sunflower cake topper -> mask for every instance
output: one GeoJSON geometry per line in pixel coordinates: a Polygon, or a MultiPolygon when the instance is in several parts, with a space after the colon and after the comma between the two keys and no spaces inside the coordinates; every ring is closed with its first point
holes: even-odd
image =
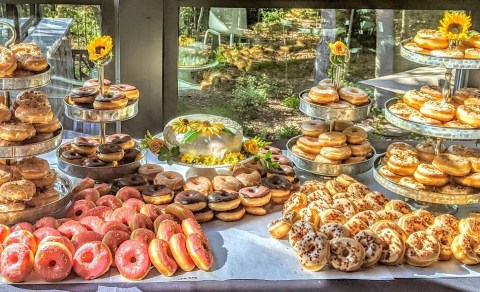
{"type": "Polygon", "coordinates": [[[98,64],[105,64],[109,62],[113,56],[113,42],[111,37],[107,35],[102,36],[98,36],[89,42],[87,46],[87,50],[89,55],[89,60],[98,64]]]}
{"type": "Polygon", "coordinates": [[[472,24],[471,17],[467,15],[463,12],[445,12],[443,19],[440,20],[440,25],[438,28],[441,33],[446,38],[453,41],[457,41],[465,39],[468,37],[469,30],[472,24]]]}

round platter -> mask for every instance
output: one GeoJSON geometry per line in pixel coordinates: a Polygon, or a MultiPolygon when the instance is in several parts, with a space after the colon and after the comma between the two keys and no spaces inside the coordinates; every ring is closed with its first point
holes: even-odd
{"type": "Polygon", "coordinates": [[[5,159],[34,156],[46,153],[51,151],[57,148],[61,144],[62,140],[62,136],[63,128],[61,128],[54,132],[54,137],[41,142],[31,144],[16,146],[4,146],[0,147],[0,158],[5,159]]]}
{"type": "Polygon", "coordinates": [[[408,131],[427,136],[447,139],[458,140],[475,140],[480,139],[480,129],[458,128],[454,128],[439,126],[429,125],[409,120],[405,118],[399,116],[392,113],[389,108],[393,105],[402,101],[395,97],[394,99],[388,100],[385,104],[385,118],[392,124],[398,127],[408,131]]]}
{"type": "Polygon", "coordinates": [[[322,120],[343,121],[357,121],[366,119],[369,116],[372,102],[369,98],[369,103],[365,105],[353,108],[333,108],[324,106],[307,101],[309,90],[304,90],[299,94],[300,104],[299,108],[301,112],[311,117],[317,118],[322,120]]]}
{"type": "Polygon", "coordinates": [[[23,90],[41,87],[49,83],[51,79],[51,68],[50,63],[47,68],[43,71],[30,76],[22,77],[4,77],[0,78],[0,89],[4,91],[17,90],[23,90]]]}
{"type": "Polygon", "coordinates": [[[114,179],[124,177],[124,176],[136,173],[138,169],[142,164],[146,163],[146,156],[143,152],[141,158],[131,163],[123,164],[119,164],[115,166],[93,167],[87,167],[80,165],[73,164],[61,159],[61,154],[65,149],[70,147],[69,144],[71,143],[66,143],[57,149],[57,165],[60,170],[67,175],[72,176],[78,178],[82,178],[89,177],[93,179],[98,182],[110,182],[114,179]]]}
{"type": "Polygon", "coordinates": [[[384,155],[381,155],[375,159],[373,170],[374,177],[379,184],[389,190],[399,195],[412,199],[427,203],[449,205],[461,205],[472,204],[480,202],[480,193],[475,189],[475,193],[466,195],[462,194],[454,195],[456,194],[443,194],[439,192],[429,191],[416,190],[409,188],[382,176],[378,171],[382,165],[381,161],[384,155]]]}
{"type": "Polygon", "coordinates": [[[72,185],[69,179],[65,176],[57,172],[57,179],[53,187],[60,193],[60,199],[58,200],[39,207],[29,208],[19,211],[0,212],[0,224],[11,225],[19,222],[26,221],[33,223],[39,219],[46,216],[51,216],[60,211],[69,203],[71,199],[71,195],[72,185]]]}
{"type": "Polygon", "coordinates": [[[294,163],[296,167],[308,172],[324,176],[337,176],[341,174],[354,175],[366,172],[372,167],[376,154],[375,148],[371,148],[372,152],[371,156],[366,160],[358,163],[348,164],[337,164],[339,165],[331,164],[319,163],[311,160],[300,157],[296,155],[291,151],[292,147],[296,144],[297,139],[302,136],[298,136],[291,139],[287,142],[287,155],[294,163]]]}
{"type": "Polygon", "coordinates": [[[401,56],[413,62],[426,65],[433,66],[449,68],[454,69],[480,69],[480,59],[453,58],[441,57],[432,56],[428,54],[424,54],[412,51],[407,49],[404,45],[413,41],[411,38],[406,40],[402,41],[400,50],[401,56]]]}
{"type": "Polygon", "coordinates": [[[86,106],[80,106],[70,101],[69,97],[64,97],[65,112],[66,116],[74,120],[85,122],[91,122],[95,123],[104,122],[113,122],[124,121],[130,119],[134,117],[138,114],[138,100],[133,102],[129,102],[126,107],[120,109],[112,110],[98,110],[94,109],[92,105],[86,106]]]}
{"type": "MultiPolygon", "coordinates": [[[[212,165],[192,164],[185,163],[180,161],[179,158],[175,158],[174,161],[175,164],[192,168],[204,169],[225,168],[229,168],[234,166],[240,164],[247,162],[255,158],[253,157],[255,156],[250,156],[241,161],[240,161],[236,164],[226,164],[212,165]]],[[[159,133],[153,137],[164,140],[163,139],[163,133],[159,133]]],[[[243,139],[246,140],[246,138],[243,139]]]]}

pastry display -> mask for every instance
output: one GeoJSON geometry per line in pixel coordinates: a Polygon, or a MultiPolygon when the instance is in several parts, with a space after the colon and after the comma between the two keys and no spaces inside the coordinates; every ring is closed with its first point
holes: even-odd
{"type": "Polygon", "coordinates": [[[4,47],[0,48],[0,59],[2,60],[0,66],[0,77],[5,78],[12,78],[30,76],[45,71],[48,66],[46,56],[41,52],[41,48],[35,43],[21,43],[17,44],[12,44],[8,47],[4,47]]]}
{"type": "Polygon", "coordinates": [[[369,102],[368,94],[361,89],[354,87],[340,87],[337,91],[334,87],[331,79],[325,79],[320,81],[318,85],[310,89],[307,96],[303,98],[309,102],[325,106],[326,107],[340,109],[354,108],[368,104],[369,102]]]}
{"type": "Polygon", "coordinates": [[[105,93],[101,94],[98,85],[98,79],[93,79],[86,82],[83,87],[74,88],[66,98],[66,102],[72,105],[76,105],[81,107],[99,110],[113,110],[125,108],[130,103],[135,102],[139,97],[139,90],[133,85],[124,84],[110,85],[111,84],[108,80],[104,80],[104,87],[105,93]]]}

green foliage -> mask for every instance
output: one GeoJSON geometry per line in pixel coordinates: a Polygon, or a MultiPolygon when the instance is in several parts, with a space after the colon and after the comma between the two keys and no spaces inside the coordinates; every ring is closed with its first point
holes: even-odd
{"type": "Polygon", "coordinates": [[[300,104],[299,98],[294,95],[287,97],[282,100],[282,104],[283,104],[288,107],[292,109],[296,110],[299,108],[299,104],[300,104]]]}
{"type": "Polygon", "coordinates": [[[254,157],[256,161],[260,161],[267,169],[278,169],[280,166],[281,165],[277,162],[273,162],[271,158],[272,154],[271,151],[267,151],[265,154],[261,155],[262,154],[258,154],[254,157]]]}
{"type": "Polygon", "coordinates": [[[270,91],[270,85],[264,81],[268,78],[264,75],[259,79],[252,75],[249,75],[237,78],[233,94],[232,105],[235,112],[242,116],[243,120],[253,119],[257,117],[260,109],[266,105],[269,89],[270,91]]]}
{"type": "Polygon", "coordinates": [[[262,22],[280,22],[285,16],[288,10],[287,9],[267,8],[260,8],[259,11],[260,17],[262,22]]]}
{"type": "Polygon", "coordinates": [[[301,132],[300,131],[297,127],[293,126],[285,125],[287,126],[284,126],[275,133],[275,138],[278,139],[287,139],[300,135],[301,132]]]}

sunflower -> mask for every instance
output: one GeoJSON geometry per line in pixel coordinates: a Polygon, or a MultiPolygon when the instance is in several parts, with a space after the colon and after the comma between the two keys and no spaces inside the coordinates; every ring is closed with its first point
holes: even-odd
{"type": "Polygon", "coordinates": [[[187,133],[187,132],[195,130],[197,123],[195,122],[190,121],[187,119],[181,119],[179,118],[178,120],[172,123],[172,128],[174,131],[175,132],[180,134],[187,133]]]}
{"type": "Polygon", "coordinates": [[[440,20],[440,25],[438,28],[442,35],[450,40],[461,40],[467,38],[468,31],[472,24],[471,21],[471,17],[467,15],[463,12],[454,12],[450,13],[445,11],[444,18],[440,20]]]}
{"type": "Polygon", "coordinates": [[[220,134],[218,133],[222,132],[225,128],[224,124],[216,122],[217,123],[211,123],[208,121],[204,121],[201,123],[199,123],[196,129],[196,130],[202,134],[210,136],[220,134]]]}
{"type": "Polygon", "coordinates": [[[332,54],[336,56],[345,56],[346,54],[346,45],[341,41],[337,41],[334,43],[330,43],[328,44],[332,54]]]}
{"type": "Polygon", "coordinates": [[[89,55],[89,60],[92,61],[100,61],[107,58],[111,56],[112,52],[113,46],[112,38],[110,36],[106,35],[104,36],[99,36],[94,39],[87,44],[87,48],[89,55]]]}

